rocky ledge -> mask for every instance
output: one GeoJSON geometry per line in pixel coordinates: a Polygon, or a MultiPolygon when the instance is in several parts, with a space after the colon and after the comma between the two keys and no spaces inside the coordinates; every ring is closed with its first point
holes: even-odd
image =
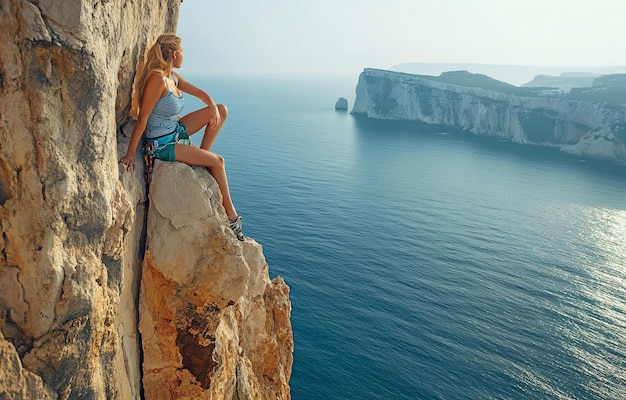
{"type": "Polygon", "coordinates": [[[151,399],[170,398],[289,399],[289,378],[291,374],[293,343],[290,321],[289,289],[280,277],[269,281],[268,268],[260,245],[250,238],[241,243],[229,229],[218,186],[206,169],[183,164],[157,161],[150,189],[146,249],[142,270],[140,305],[140,329],[143,346],[143,385],[146,397],[151,399]]]}

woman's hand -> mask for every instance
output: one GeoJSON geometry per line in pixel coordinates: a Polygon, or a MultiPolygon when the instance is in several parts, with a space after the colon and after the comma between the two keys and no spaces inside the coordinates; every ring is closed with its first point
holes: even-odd
{"type": "Polygon", "coordinates": [[[213,128],[219,125],[221,121],[221,116],[218,109],[217,105],[207,107],[209,108],[209,118],[208,125],[213,128]]]}
{"type": "Polygon", "coordinates": [[[126,156],[124,156],[120,161],[120,163],[124,166],[126,170],[130,170],[133,171],[136,169],[136,165],[133,159],[130,158],[126,156]]]}

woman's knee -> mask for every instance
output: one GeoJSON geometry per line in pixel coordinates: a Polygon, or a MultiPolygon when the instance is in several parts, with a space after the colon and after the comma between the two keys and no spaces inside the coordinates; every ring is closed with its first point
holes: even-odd
{"type": "Polygon", "coordinates": [[[224,168],[225,166],[225,159],[220,155],[215,154],[213,165],[210,167],[224,168]]]}

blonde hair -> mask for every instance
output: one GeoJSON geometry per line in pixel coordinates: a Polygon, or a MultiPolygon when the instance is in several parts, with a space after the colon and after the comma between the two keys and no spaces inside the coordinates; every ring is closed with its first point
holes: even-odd
{"type": "Polygon", "coordinates": [[[131,106],[130,115],[135,118],[138,117],[140,105],[143,98],[143,94],[147,80],[151,73],[156,72],[167,74],[169,66],[169,59],[174,52],[181,50],[181,39],[173,33],[165,33],[158,38],[156,42],[148,51],[144,58],[139,61],[135,78],[131,106]]]}

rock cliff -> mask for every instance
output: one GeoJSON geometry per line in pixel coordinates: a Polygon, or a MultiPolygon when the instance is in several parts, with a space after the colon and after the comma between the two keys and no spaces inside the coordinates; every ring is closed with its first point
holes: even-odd
{"type": "MultiPolygon", "coordinates": [[[[207,230],[204,247],[221,246],[198,256],[205,263],[169,265],[157,254],[145,253],[146,241],[150,250],[159,239],[147,222],[147,194],[140,171],[121,173],[117,160],[125,152],[127,139],[119,127],[126,123],[134,72],[140,53],[164,31],[175,31],[180,0],[99,1],[0,0],[0,32],[4,38],[0,50],[0,278],[0,399],[138,399],[155,393],[142,385],[154,378],[151,367],[160,364],[144,340],[145,354],[139,334],[139,291],[143,281],[142,314],[161,326],[168,324],[151,314],[159,312],[170,317],[171,328],[181,332],[189,326],[188,334],[178,333],[181,339],[166,351],[182,359],[182,364],[164,357],[162,365],[175,368],[167,377],[169,384],[182,375],[196,391],[198,383],[208,397],[207,379],[211,379],[211,390],[250,398],[276,388],[277,398],[287,398],[291,359],[288,291],[280,279],[270,282],[260,248],[252,241],[241,244],[229,242],[228,232],[213,227],[207,230]],[[202,264],[227,275],[230,292],[224,293],[201,269],[202,264]],[[164,305],[148,294],[160,283],[174,289],[164,305]],[[197,303],[177,294],[195,289],[184,285],[198,283],[197,303]],[[189,353],[211,358],[199,374],[196,359],[189,361],[189,353]],[[206,317],[211,327],[198,336],[194,324],[206,317]],[[161,268],[172,268],[186,276],[182,281],[161,268]],[[153,306],[165,306],[161,312],[153,306]]],[[[210,176],[204,177],[203,193],[215,196],[210,176]]],[[[183,248],[196,239],[170,237],[183,248]]],[[[148,338],[149,322],[141,320],[142,330],[148,338]]],[[[154,203],[166,208],[166,199],[155,198],[154,203]]],[[[177,397],[198,398],[193,394],[178,392],[177,397]]],[[[213,208],[212,214],[218,221],[222,214],[213,208]]],[[[158,184],[153,183],[155,197],[159,193],[158,184]]],[[[211,205],[220,204],[212,196],[211,205]]]]}
{"type": "Polygon", "coordinates": [[[151,185],[147,229],[147,246],[143,266],[140,302],[140,328],[144,352],[143,383],[147,399],[179,398],[202,399],[289,399],[288,381],[291,373],[293,342],[289,319],[290,313],[289,291],[281,277],[270,281],[261,246],[250,238],[241,243],[229,229],[218,186],[207,170],[182,164],[156,161],[151,185]]]}
{"type": "Polygon", "coordinates": [[[378,119],[392,119],[414,121],[470,132],[474,134],[495,137],[521,143],[556,147],[567,153],[582,157],[600,158],[626,165],[626,107],[600,102],[566,99],[556,96],[523,96],[500,91],[448,83],[422,76],[367,68],[360,74],[352,114],[378,119]]]}

